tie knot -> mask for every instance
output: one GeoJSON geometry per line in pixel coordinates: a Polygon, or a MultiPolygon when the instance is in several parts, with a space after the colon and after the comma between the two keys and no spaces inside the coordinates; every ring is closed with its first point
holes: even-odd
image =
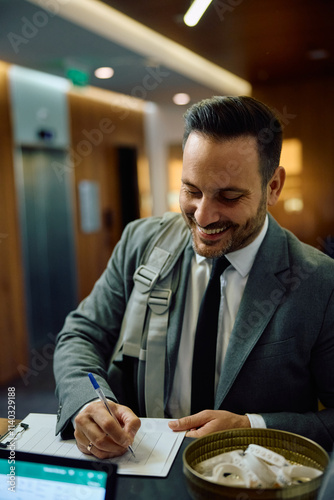
{"type": "Polygon", "coordinates": [[[229,260],[224,256],[223,256],[213,260],[211,275],[211,279],[214,277],[220,276],[224,271],[230,264],[229,260]]]}

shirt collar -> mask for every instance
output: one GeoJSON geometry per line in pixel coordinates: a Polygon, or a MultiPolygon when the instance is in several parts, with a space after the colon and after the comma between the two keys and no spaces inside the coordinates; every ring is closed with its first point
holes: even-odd
{"type": "MultiPolygon", "coordinates": [[[[226,258],[230,261],[232,265],[238,272],[242,277],[246,277],[249,274],[257,253],[266,234],[268,227],[269,222],[268,219],[268,215],[267,213],[264,224],[258,236],[250,244],[243,248],[230,253],[226,254],[226,258]]],[[[206,258],[195,253],[196,260],[198,264],[199,264],[205,260],[211,261],[211,259],[206,259],[206,258]]]]}

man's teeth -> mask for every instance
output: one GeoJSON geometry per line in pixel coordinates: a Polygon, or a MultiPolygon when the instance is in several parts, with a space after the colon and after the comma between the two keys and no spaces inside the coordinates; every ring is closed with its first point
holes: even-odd
{"type": "Polygon", "coordinates": [[[213,234],[217,234],[221,232],[222,232],[228,228],[210,229],[212,230],[210,230],[202,228],[199,229],[204,233],[209,235],[213,234]]]}

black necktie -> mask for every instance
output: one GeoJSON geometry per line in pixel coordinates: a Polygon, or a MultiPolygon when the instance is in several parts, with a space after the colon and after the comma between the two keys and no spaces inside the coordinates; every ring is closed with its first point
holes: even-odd
{"type": "Polygon", "coordinates": [[[192,374],[192,384],[191,413],[193,414],[205,409],[213,409],[214,405],[214,390],[217,340],[218,320],[220,301],[220,277],[223,272],[230,263],[225,256],[214,260],[210,277],[206,290],[201,303],[196,330],[193,359],[192,374]]]}

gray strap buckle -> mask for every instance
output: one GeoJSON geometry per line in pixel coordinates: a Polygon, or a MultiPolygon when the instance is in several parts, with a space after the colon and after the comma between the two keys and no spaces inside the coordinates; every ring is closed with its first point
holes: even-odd
{"type": "Polygon", "coordinates": [[[144,293],[149,292],[156,283],[158,279],[159,275],[159,271],[156,271],[149,267],[144,265],[140,265],[135,272],[133,277],[135,285],[139,292],[144,293]]]}
{"type": "Polygon", "coordinates": [[[148,304],[152,311],[156,314],[160,315],[165,313],[169,308],[172,294],[172,291],[169,289],[155,289],[151,291],[148,301],[148,304]]]}

